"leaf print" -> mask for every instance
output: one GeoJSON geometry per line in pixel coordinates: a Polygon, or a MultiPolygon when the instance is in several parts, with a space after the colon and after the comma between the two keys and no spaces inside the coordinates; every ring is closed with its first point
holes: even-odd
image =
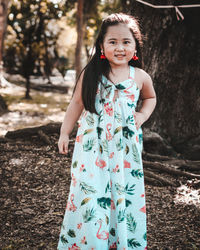
{"type": "Polygon", "coordinates": [[[75,161],[72,165],[73,168],[76,168],[78,164],[78,161],[75,161]]]}
{"type": "Polygon", "coordinates": [[[121,84],[118,84],[114,86],[119,90],[123,90],[127,88],[125,86],[121,84]]]}
{"type": "Polygon", "coordinates": [[[94,124],[94,119],[92,115],[88,115],[86,118],[86,121],[89,126],[93,126],[94,124]]]}
{"type": "Polygon", "coordinates": [[[67,233],[69,236],[74,238],[75,237],[76,237],[75,231],[70,229],[69,230],[67,233]]]}
{"type": "Polygon", "coordinates": [[[85,214],[82,214],[84,222],[86,223],[90,221],[95,218],[95,214],[96,210],[95,212],[94,208],[90,209],[86,209],[85,214]]]}
{"type": "Polygon", "coordinates": [[[124,128],[123,126],[123,136],[128,139],[129,139],[130,136],[130,138],[135,134],[134,131],[131,130],[127,127],[129,126],[125,126],[124,128]]]}
{"type": "Polygon", "coordinates": [[[118,206],[121,202],[122,204],[122,201],[125,199],[123,198],[119,198],[117,201],[116,205],[118,206]]]}
{"type": "Polygon", "coordinates": [[[118,183],[116,183],[115,186],[116,189],[118,194],[120,195],[124,193],[124,186],[123,186],[118,183]]]}
{"type": "Polygon", "coordinates": [[[81,206],[87,203],[91,200],[91,197],[86,197],[86,198],[82,200],[81,205],[81,206]]]}
{"type": "Polygon", "coordinates": [[[110,182],[108,182],[106,188],[105,189],[105,193],[109,192],[107,191],[111,192],[110,182]]]}
{"type": "Polygon", "coordinates": [[[146,242],[147,238],[147,233],[145,232],[143,236],[143,238],[146,242]]]}
{"type": "Polygon", "coordinates": [[[93,128],[91,129],[87,129],[84,131],[84,135],[88,135],[87,134],[92,132],[94,129],[93,128]]]}
{"type": "Polygon", "coordinates": [[[109,222],[109,217],[106,215],[105,214],[106,218],[106,223],[108,226],[109,222]]]}
{"type": "Polygon", "coordinates": [[[135,107],[136,107],[134,103],[129,104],[131,103],[127,103],[128,106],[132,108],[135,107]]]}
{"type": "Polygon", "coordinates": [[[128,145],[126,145],[125,152],[127,155],[129,153],[129,149],[128,145]]]}
{"type": "Polygon", "coordinates": [[[125,208],[124,210],[120,210],[117,217],[118,219],[118,223],[122,222],[123,220],[124,222],[125,216],[125,208]]]}
{"type": "Polygon", "coordinates": [[[93,139],[88,139],[86,143],[83,144],[83,150],[87,152],[90,151],[95,144],[95,138],[91,138],[93,139]]]}
{"type": "Polygon", "coordinates": [[[102,155],[103,152],[103,148],[101,144],[99,144],[99,150],[102,155]]]}
{"type": "Polygon", "coordinates": [[[141,245],[138,241],[137,242],[135,238],[131,238],[133,239],[128,239],[128,241],[127,239],[128,247],[135,248],[139,246],[141,246],[141,245]]]}
{"type": "Polygon", "coordinates": [[[121,114],[115,111],[114,112],[114,117],[118,123],[121,123],[122,122],[122,118],[121,114]]]}
{"type": "Polygon", "coordinates": [[[114,130],[114,135],[121,131],[122,130],[122,126],[118,127],[114,130]]]}
{"type": "Polygon", "coordinates": [[[118,142],[116,144],[117,151],[119,151],[123,149],[122,139],[120,138],[118,142]]]}
{"type": "Polygon", "coordinates": [[[134,189],[135,185],[134,183],[129,189],[128,184],[128,182],[125,188],[125,192],[130,195],[134,195],[133,191],[136,190],[134,189]]]}
{"type": "Polygon", "coordinates": [[[131,201],[126,199],[125,202],[126,207],[127,207],[133,203],[131,201]]]}
{"type": "Polygon", "coordinates": [[[128,116],[127,120],[126,118],[126,123],[129,124],[135,125],[134,124],[134,118],[132,114],[131,116],[128,116]]]}
{"type": "Polygon", "coordinates": [[[108,209],[106,208],[111,206],[111,198],[103,197],[97,199],[97,204],[103,208],[106,209],[108,209]]]}
{"type": "Polygon", "coordinates": [[[137,170],[132,170],[131,173],[133,177],[137,177],[138,179],[143,177],[144,173],[143,175],[142,169],[135,169],[137,170]]]}
{"type": "Polygon", "coordinates": [[[62,236],[61,234],[61,242],[64,244],[68,243],[68,241],[63,234],[62,236]]]}
{"type": "Polygon", "coordinates": [[[137,225],[136,221],[132,215],[131,213],[130,213],[126,215],[127,223],[128,230],[133,233],[135,233],[135,232],[137,225]]]}
{"type": "Polygon", "coordinates": [[[102,141],[103,146],[103,150],[106,152],[108,152],[108,141],[106,139],[102,141]]]}
{"type": "Polygon", "coordinates": [[[82,191],[86,194],[94,193],[98,192],[92,187],[94,186],[90,186],[85,183],[86,182],[81,182],[80,185],[81,192],[82,191]]]}
{"type": "Polygon", "coordinates": [[[110,234],[113,236],[115,236],[116,232],[115,234],[115,229],[113,228],[110,229],[110,234]]]}
{"type": "Polygon", "coordinates": [[[143,141],[143,134],[139,134],[139,143],[141,144],[143,141]]]}
{"type": "Polygon", "coordinates": [[[97,126],[96,131],[97,129],[98,139],[101,139],[101,135],[103,131],[103,128],[99,127],[98,128],[97,126]]]}
{"type": "Polygon", "coordinates": [[[140,164],[140,157],[136,144],[132,144],[132,150],[134,161],[139,164],[140,164]]]}
{"type": "Polygon", "coordinates": [[[102,120],[103,122],[103,111],[102,109],[99,113],[98,122],[99,124],[102,120]]]}

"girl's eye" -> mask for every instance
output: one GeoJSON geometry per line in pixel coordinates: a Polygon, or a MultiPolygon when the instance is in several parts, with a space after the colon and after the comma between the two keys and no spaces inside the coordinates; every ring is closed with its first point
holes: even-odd
{"type": "Polygon", "coordinates": [[[115,41],[110,41],[110,44],[115,44],[115,41]]]}
{"type": "Polygon", "coordinates": [[[131,42],[129,41],[124,41],[124,44],[129,44],[131,42]]]}

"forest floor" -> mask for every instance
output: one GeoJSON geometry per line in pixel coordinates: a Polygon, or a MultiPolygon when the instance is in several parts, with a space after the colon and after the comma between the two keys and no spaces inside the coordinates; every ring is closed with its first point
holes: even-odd
{"type": "MultiPolygon", "coordinates": [[[[61,225],[63,218],[69,190],[70,180],[70,168],[76,129],[74,129],[71,137],[72,141],[69,150],[69,154],[66,156],[59,154],[57,148],[58,134],[54,134],[50,135],[51,145],[44,145],[36,136],[29,140],[23,138],[6,142],[0,141],[0,147],[0,216],[1,225],[0,236],[0,249],[4,250],[21,249],[19,250],[32,249],[56,249],[61,225]]],[[[190,185],[190,181],[185,177],[179,177],[180,187],[159,187],[150,185],[145,183],[147,220],[147,235],[148,249],[200,249],[200,239],[199,235],[200,221],[200,215],[199,190],[193,189],[190,185]]],[[[9,100],[9,108],[11,112],[1,118],[0,124],[3,137],[6,131],[20,128],[46,124],[51,121],[62,121],[64,115],[64,111],[69,98],[62,94],[50,95],[40,92],[32,92],[34,96],[40,99],[39,104],[30,101],[27,106],[29,110],[25,110],[25,101],[19,101],[18,97],[13,98],[22,94],[19,89],[14,93],[6,93],[5,89],[3,95],[9,100]],[[33,110],[39,105],[41,110],[33,110]],[[40,111],[44,108],[44,112],[40,111]]],[[[172,180],[176,181],[177,177],[172,177],[165,174],[160,175],[172,180]]]]}

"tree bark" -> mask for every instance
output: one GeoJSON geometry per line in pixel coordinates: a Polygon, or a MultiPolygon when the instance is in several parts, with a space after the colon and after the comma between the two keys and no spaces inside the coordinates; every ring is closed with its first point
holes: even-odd
{"type": "Polygon", "coordinates": [[[75,55],[75,63],[76,76],[77,78],[82,69],[81,60],[81,55],[83,40],[83,10],[84,0],[78,0],[77,11],[77,39],[75,55]]]}
{"type": "MultiPolygon", "coordinates": [[[[148,122],[144,123],[144,127],[148,127],[159,133],[162,137],[167,138],[170,143],[174,147],[176,151],[184,154],[190,159],[194,159],[198,160],[200,156],[200,139],[193,141],[199,136],[200,126],[199,120],[200,114],[200,87],[199,83],[200,75],[199,67],[200,61],[200,57],[196,54],[200,49],[199,37],[200,33],[198,28],[200,21],[199,8],[179,8],[184,17],[184,20],[177,20],[175,9],[154,9],[133,0],[131,14],[139,18],[142,32],[146,37],[143,50],[144,68],[152,77],[157,95],[157,104],[156,108],[148,122]],[[196,145],[194,149],[192,145],[196,145]]],[[[165,4],[180,5],[189,4],[186,0],[176,1],[168,0],[165,4]]],[[[152,0],[150,2],[156,5],[163,4],[162,1],[152,0]]],[[[190,4],[195,4],[195,1],[190,0],[190,4]]]]}

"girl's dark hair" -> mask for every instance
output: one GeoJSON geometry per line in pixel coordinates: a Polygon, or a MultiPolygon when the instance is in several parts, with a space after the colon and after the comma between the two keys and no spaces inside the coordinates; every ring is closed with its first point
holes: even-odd
{"type": "MultiPolygon", "coordinates": [[[[129,61],[129,65],[136,67],[142,68],[143,66],[142,53],[141,49],[143,44],[142,39],[142,35],[139,28],[139,24],[136,18],[126,14],[120,13],[114,13],[105,18],[102,23],[101,27],[94,46],[95,52],[92,56],[89,62],[86,66],[81,73],[84,71],[82,86],[82,98],[85,110],[87,110],[92,113],[98,114],[95,108],[95,100],[98,84],[101,80],[101,76],[104,75],[108,78],[109,73],[111,68],[109,63],[107,59],[104,60],[100,59],[101,49],[100,45],[102,45],[107,31],[108,27],[120,24],[126,24],[129,28],[136,42],[137,55],[140,59],[136,61],[132,60],[129,61]]],[[[77,83],[77,81],[73,92],[74,94],[77,83]]],[[[80,75],[78,78],[79,79],[80,75]]]]}

